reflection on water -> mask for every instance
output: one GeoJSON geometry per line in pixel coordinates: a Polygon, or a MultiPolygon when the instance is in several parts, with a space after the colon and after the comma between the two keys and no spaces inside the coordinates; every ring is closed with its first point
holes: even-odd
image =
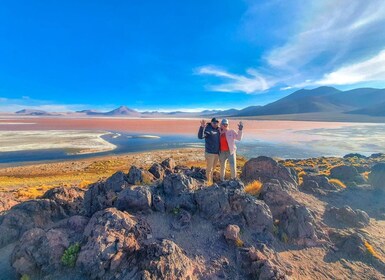
{"type": "MultiPolygon", "coordinates": [[[[355,124],[341,127],[299,129],[287,128],[273,129],[263,131],[254,129],[245,129],[243,141],[237,143],[238,149],[238,153],[248,158],[264,155],[272,157],[289,158],[303,158],[325,156],[342,156],[348,153],[360,153],[365,155],[369,155],[373,153],[385,152],[385,124],[355,124]]],[[[113,155],[125,153],[164,149],[169,149],[189,147],[201,147],[203,152],[204,141],[197,139],[196,134],[185,135],[159,135],[153,134],[149,135],[127,133],[118,131],[104,136],[102,138],[117,146],[116,150],[95,154],[99,156],[106,155],[113,155]]],[[[37,161],[71,159],[77,159],[91,157],[96,155],[67,155],[68,151],[58,150],[40,150],[38,151],[27,151],[0,153],[0,163],[5,163],[10,164],[31,161],[37,161]]]]}

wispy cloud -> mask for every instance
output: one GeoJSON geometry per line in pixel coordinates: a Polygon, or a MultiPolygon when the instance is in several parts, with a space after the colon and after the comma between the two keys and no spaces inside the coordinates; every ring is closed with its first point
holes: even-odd
{"type": "Polygon", "coordinates": [[[376,81],[385,81],[385,49],[377,55],[367,60],[361,62],[355,63],[345,67],[342,67],[330,73],[325,74],[323,78],[319,81],[315,81],[314,84],[323,85],[339,85],[354,84],[363,82],[376,81]]]}
{"type": "Polygon", "coordinates": [[[274,84],[274,80],[269,80],[265,77],[260,74],[254,69],[247,69],[246,72],[249,75],[240,75],[231,73],[221,69],[214,66],[204,66],[197,69],[196,73],[200,75],[209,75],[225,79],[224,83],[217,85],[211,85],[207,86],[209,90],[221,92],[243,92],[247,94],[257,93],[262,92],[270,88],[274,84]]]}
{"type": "Polygon", "coordinates": [[[385,32],[383,28],[385,24],[385,2],[381,0],[375,0],[367,2],[359,0],[350,0],[332,1],[324,1],[310,2],[306,4],[306,9],[302,9],[305,13],[301,19],[303,22],[299,26],[298,33],[289,38],[286,43],[268,52],[266,59],[269,64],[274,67],[298,70],[302,67],[306,66],[323,67],[333,67],[334,65],[348,62],[356,59],[357,56],[363,56],[377,52],[385,45],[385,32]]]}
{"type": "Polygon", "coordinates": [[[258,27],[261,10],[265,13],[276,13],[285,14],[285,10],[295,11],[295,15],[281,27],[275,25],[273,30],[280,39],[280,43],[266,49],[262,57],[255,58],[262,63],[258,65],[250,65],[251,69],[264,69],[264,71],[246,70],[247,75],[238,75],[228,71],[221,70],[221,66],[204,66],[199,69],[200,74],[215,76],[224,80],[221,84],[207,86],[209,90],[250,93],[265,92],[273,86],[280,86],[282,90],[286,90],[301,87],[320,85],[348,85],[376,81],[385,82],[385,53],[385,2],[381,0],[364,1],[358,0],[327,0],[302,2],[304,1],[272,1],[267,5],[252,1],[248,2],[250,6],[246,14],[247,21],[255,21],[255,24],[245,24],[249,26],[258,27]],[[260,73],[269,73],[268,78],[260,73]]]}

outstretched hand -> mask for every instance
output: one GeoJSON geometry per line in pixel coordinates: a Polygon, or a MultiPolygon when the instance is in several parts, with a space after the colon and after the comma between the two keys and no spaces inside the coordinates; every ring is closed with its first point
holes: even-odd
{"type": "Polygon", "coordinates": [[[206,121],[202,119],[200,123],[202,127],[205,127],[206,123],[206,121]]]}
{"type": "Polygon", "coordinates": [[[241,122],[239,122],[238,127],[239,130],[243,130],[243,123],[241,122]]]}

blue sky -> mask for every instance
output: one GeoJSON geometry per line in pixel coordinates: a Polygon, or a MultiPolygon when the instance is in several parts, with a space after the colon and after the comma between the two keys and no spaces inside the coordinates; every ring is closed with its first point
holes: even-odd
{"type": "Polygon", "coordinates": [[[241,108],[248,106],[266,104],[301,88],[313,88],[324,85],[345,89],[360,87],[385,88],[385,2],[381,0],[352,0],[286,1],[282,0],[256,1],[211,0],[175,1],[96,1],[61,1],[43,0],[29,1],[8,0],[1,3],[0,16],[0,111],[13,111],[27,107],[55,111],[78,110],[93,108],[105,111],[121,105],[141,110],[183,110],[241,108]]]}

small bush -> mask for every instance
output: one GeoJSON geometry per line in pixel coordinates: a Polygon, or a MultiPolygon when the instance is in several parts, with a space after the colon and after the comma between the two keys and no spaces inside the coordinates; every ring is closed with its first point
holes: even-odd
{"type": "Polygon", "coordinates": [[[20,279],[21,280],[30,280],[30,278],[27,274],[23,274],[20,279]]]}
{"type": "Polygon", "coordinates": [[[346,188],[346,185],[344,183],[337,179],[330,179],[329,182],[334,185],[338,187],[345,188],[346,188]]]}
{"type": "Polygon", "coordinates": [[[258,180],[255,180],[245,186],[245,192],[252,195],[259,195],[262,189],[263,183],[258,180]]]}
{"type": "Polygon", "coordinates": [[[375,258],[382,261],[382,259],[378,252],[377,252],[369,242],[366,241],[365,240],[364,245],[366,248],[368,253],[375,258]]]}
{"type": "Polygon", "coordinates": [[[243,247],[244,246],[244,242],[239,238],[238,237],[235,241],[236,246],[239,247],[243,247]]]}
{"type": "Polygon", "coordinates": [[[79,251],[80,251],[80,244],[78,243],[76,243],[72,245],[65,250],[61,259],[62,263],[66,266],[70,267],[74,267],[75,266],[79,251]]]}

